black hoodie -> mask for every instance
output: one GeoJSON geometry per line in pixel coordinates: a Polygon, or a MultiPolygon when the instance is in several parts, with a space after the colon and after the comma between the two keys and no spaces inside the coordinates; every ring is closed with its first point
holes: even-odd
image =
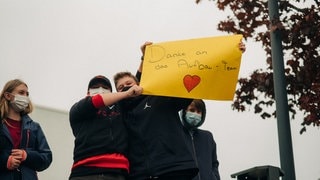
{"type": "Polygon", "coordinates": [[[135,179],[140,180],[149,177],[155,177],[174,172],[184,171],[189,173],[194,177],[198,171],[192,155],[192,151],[187,144],[182,125],[178,114],[179,110],[186,108],[191,103],[192,99],[177,98],[158,96],[140,96],[130,100],[130,104],[128,101],[124,101],[127,112],[125,120],[128,129],[129,141],[130,179],[135,179]]]}
{"type": "Polygon", "coordinates": [[[219,162],[217,158],[217,154],[216,143],[211,132],[210,131],[198,129],[198,127],[202,125],[205,120],[205,116],[202,116],[201,122],[195,127],[188,126],[185,117],[185,111],[181,111],[179,114],[183,124],[185,128],[185,133],[189,147],[192,149],[194,158],[199,169],[199,172],[196,177],[193,178],[193,180],[220,180],[220,176],[218,168],[219,166],[219,162]]]}

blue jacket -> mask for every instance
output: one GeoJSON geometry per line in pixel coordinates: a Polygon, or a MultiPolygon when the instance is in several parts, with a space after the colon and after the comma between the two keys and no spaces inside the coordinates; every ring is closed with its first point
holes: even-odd
{"type": "Polygon", "coordinates": [[[22,162],[18,170],[7,170],[7,160],[10,155],[13,148],[13,143],[9,131],[5,125],[1,122],[0,143],[0,174],[1,180],[13,180],[14,173],[17,173],[19,169],[22,176],[22,180],[38,180],[37,171],[42,171],[48,168],[52,161],[52,153],[50,149],[45,136],[39,124],[31,119],[28,115],[23,115],[22,120],[21,138],[20,149],[26,150],[27,156],[26,160],[22,162]]]}

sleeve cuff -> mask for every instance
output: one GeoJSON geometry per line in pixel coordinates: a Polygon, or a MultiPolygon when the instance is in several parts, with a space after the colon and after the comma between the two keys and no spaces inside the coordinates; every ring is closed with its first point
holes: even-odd
{"type": "Polygon", "coordinates": [[[95,108],[97,108],[97,109],[105,106],[102,96],[99,94],[92,96],[92,102],[95,108]]]}
{"type": "Polygon", "coordinates": [[[12,159],[12,156],[10,155],[7,161],[7,169],[12,170],[13,170],[11,163],[12,159]]]}
{"type": "Polygon", "coordinates": [[[27,154],[25,150],[22,150],[22,161],[25,161],[27,157],[27,154]]]}

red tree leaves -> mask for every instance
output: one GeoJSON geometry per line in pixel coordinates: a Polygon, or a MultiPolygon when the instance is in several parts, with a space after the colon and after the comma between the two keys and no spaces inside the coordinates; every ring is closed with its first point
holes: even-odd
{"type": "MultiPolygon", "coordinates": [[[[308,125],[320,126],[320,31],[320,10],[318,1],[313,1],[313,6],[311,0],[307,3],[303,0],[285,0],[279,1],[279,10],[280,18],[269,22],[268,7],[268,0],[217,0],[217,7],[221,10],[229,9],[234,13],[218,24],[218,30],[234,34],[242,34],[245,39],[252,38],[257,42],[262,44],[266,53],[266,61],[268,66],[266,69],[254,70],[249,77],[239,78],[239,88],[237,88],[232,108],[241,112],[246,111],[249,107],[254,106],[254,112],[260,115],[264,119],[276,116],[274,105],[275,100],[273,86],[273,79],[272,75],[273,71],[272,65],[270,37],[270,31],[277,30],[281,30],[286,75],[289,110],[292,118],[294,119],[297,110],[302,111],[305,115],[302,124],[302,128],[300,132],[303,133],[308,125]]],[[[198,4],[201,0],[196,1],[198,4]]]]}

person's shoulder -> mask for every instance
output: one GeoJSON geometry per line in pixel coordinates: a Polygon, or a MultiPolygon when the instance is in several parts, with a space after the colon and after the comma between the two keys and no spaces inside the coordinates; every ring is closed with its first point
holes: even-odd
{"type": "Polygon", "coordinates": [[[92,99],[91,101],[92,97],[90,96],[86,96],[76,102],[71,106],[70,110],[75,108],[76,107],[85,103],[91,103],[92,99]]]}
{"type": "Polygon", "coordinates": [[[36,127],[40,126],[40,123],[36,121],[28,115],[24,115],[23,114],[22,119],[24,122],[24,123],[29,124],[32,126],[36,127]]]}
{"type": "Polygon", "coordinates": [[[207,133],[212,133],[210,131],[206,129],[202,129],[198,128],[199,133],[200,132],[207,133]]]}
{"type": "Polygon", "coordinates": [[[211,131],[203,129],[198,129],[198,132],[202,134],[206,134],[207,135],[212,136],[212,135],[211,131]]]}
{"type": "Polygon", "coordinates": [[[22,116],[22,120],[26,122],[28,122],[37,123],[27,114],[23,115],[22,116]]]}
{"type": "Polygon", "coordinates": [[[178,106],[178,107],[182,107],[180,108],[184,109],[191,103],[193,99],[180,97],[163,96],[151,96],[155,98],[156,98],[156,99],[167,103],[171,103],[178,106]]]}

